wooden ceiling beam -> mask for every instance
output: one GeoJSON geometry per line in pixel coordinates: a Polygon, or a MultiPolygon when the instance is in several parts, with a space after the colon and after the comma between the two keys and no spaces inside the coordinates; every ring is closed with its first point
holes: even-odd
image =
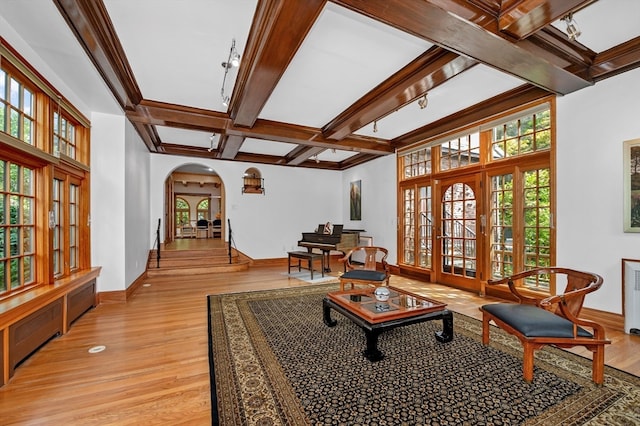
{"type": "Polygon", "coordinates": [[[374,155],[361,153],[350,157],[340,162],[340,170],[344,170],[348,168],[356,166],[360,164],[363,164],[376,158],[381,157],[374,155]]]}
{"type": "Polygon", "coordinates": [[[147,124],[138,122],[135,122],[131,122],[138,134],[147,147],[150,152],[158,152],[158,148],[161,143],[158,136],[153,127],[147,124]]]}
{"type": "Polygon", "coordinates": [[[398,149],[431,139],[437,136],[451,132],[461,128],[487,119],[510,109],[522,106],[553,94],[535,86],[529,85],[523,85],[511,90],[476,104],[463,110],[400,136],[391,141],[392,146],[398,149]]]}
{"type": "Polygon", "coordinates": [[[176,155],[192,157],[197,158],[206,158],[210,159],[215,157],[216,153],[215,150],[210,152],[207,148],[200,147],[188,146],[177,144],[166,143],[162,143],[160,147],[161,148],[160,153],[171,155],[176,155]]]}
{"type": "Polygon", "coordinates": [[[236,159],[237,156],[241,147],[244,142],[245,138],[242,134],[238,135],[221,135],[219,144],[218,149],[218,155],[215,157],[222,159],[236,159]]]}
{"type": "MultiPolygon", "coordinates": [[[[155,126],[166,126],[185,129],[219,133],[222,137],[235,136],[243,139],[249,137],[265,140],[312,146],[319,146],[325,149],[331,148],[372,153],[378,155],[385,155],[393,152],[389,145],[389,141],[365,136],[352,136],[345,138],[338,142],[327,139],[321,135],[321,129],[267,120],[257,120],[252,128],[233,126],[228,116],[219,112],[153,101],[143,100],[134,111],[127,112],[127,118],[132,122],[140,125],[155,126]]],[[[232,154],[241,144],[240,140],[235,140],[233,150],[220,149],[224,158],[230,159],[232,154]]]]}
{"type": "Polygon", "coordinates": [[[142,100],[133,111],[127,111],[127,118],[134,122],[141,122],[152,125],[166,126],[200,130],[221,133],[230,125],[230,120],[227,114],[214,111],[148,100],[142,100]]]}
{"type": "Polygon", "coordinates": [[[379,155],[386,155],[394,152],[389,143],[389,141],[365,136],[353,135],[338,141],[330,140],[322,136],[320,129],[316,128],[260,119],[255,122],[254,126],[250,128],[238,127],[231,127],[226,130],[227,134],[281,142],[321,147],[327,149],[337,149],[342,150],[364,152],[379,155]]]}
{"type": "Polygon", "coordinates": [[[594,80],[599,81],[630,70],[640,67],[640,37],[637,37],[596,55],[594,62],[590,70],[594,80]]]}
{"type": "Polygon", "coordinates": [[[299,165],[313,156],[323,152],[326,148],[301,145],[299,145],[294,149],[286,154],[280,164],[293,165],[299,165]]]}
{"type": "Polygon", "coordinates": [[[119,103],[124,110],[131,110],[141,101],[142,95],[118,37],[112,25],[107,10],[102,1],[90,0],[53,0],[56,6],[88,56],[119,103]]]}
{"type": "Polygon", "coordinates": [[[259,1],[254,18],[230,102],[230,115],[235,126],[252,127],[274,89],[325,5],[326,0],[266,0],[259,1]]]}
{"type": "Polygon", "coordinates": [[[434,46],[358,100],[329,123],[323,127],[322,132],[326,138],[339,140],[356,131],[364,126],[393,112],[423,95],[428,91],[477,64],[477,62],[473,60],[448,51],[438,46],[434,46]]]}
{"type": "Polygon", "coordinates": [[[505,38],[498,28],[497,18],[470,2],[459,0],[422,0],[418,1],[394,0],[332,0],[336,3],[376,20],[429,41],[446,49],[474,59],[549,91],[559,94],[567,94],[589,86],[593,83],[554,63],[539,57],[535,51],[529,51],[527,44],[521,45],[505,38]]]}
{"type": "Polygon", "coordinates": [[[509,0],[503,1],[498,21],[498,26],[499,30],[518,40],[521,40],[536,32],[571,12],[579,9],[593,2],[595,0],[509,0]]]}

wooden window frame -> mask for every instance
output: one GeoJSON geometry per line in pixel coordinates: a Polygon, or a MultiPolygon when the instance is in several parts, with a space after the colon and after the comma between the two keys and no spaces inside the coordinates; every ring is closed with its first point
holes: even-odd
{"type": "MultiPolygon", "coordinates": [[[[0,66],[3,71],[18,81],[31,92],[33,102],[31,115],[35,120],[32,126],[32,144],[28,144],[4,131],[0,131],[0,159],[18,164],[33,170],[34,191],[35,196],[33,218],[35,233],[33,248],[35,263],[32,284],[17,291],[0,293],[0,300],[8,298],[33,288],[52,284],[58,281],[63,281],[76,273],[91,269],[89,218],[90,204],[90,151],[90,122],[60,94],[12,48],[3,42],[0,46],[0,66]],[[72,182],[77,188],[76,218],[77,222],[76,237],[77,261],[75,267],[70,267],[67,260],[63,269],[54,274],[53,265],[53,231],[49,220],[53,205],[53,177],[63,180],[66,187],[60,210],[65,216],[65,220],[61,225],[60,236],[69,235],[68,216],[68,185],[72,182]],[[65,154],[53,155],[53,132],[54,110],[74,125],[73,137],[76,148],[76,159],[65,154]]],[[[60,247],[64,252],[63,257],[69,254],[68,237],[64,237],[60,247]]]]}
{"type": "MultiPolygon", "coordinates": [[[[467,125],[418,144],[400,150],[397,155],[398,203],[398,216],[401,222],[398,228],[398,260],[400,269],[430,278],[432,272],[431,268],[421,268],[418,263],[416,243],[409,249],[414,252],[413,263],[404,265],[405,257],[404,248],[408,238],[414,242],[419,240],[418,222],[407,228],[405,213],[405,191],[411,189],[417,192],[419,187],[462,173],[478,174],[485,188],[490,182],[490,178],[502,172],[513,171],[532,170],[537,167],[549,169],[550,189],[550,233],[549,264],[555,264],[555,225],[553,221],[556,206],[555,195],[555,97],[549,96],[505,112],[499,117],[493,117],[467,125]],[[517,119],[519,115],[536,114],[545,109],[549,108],[550,126],[542,131],[550,133],[548,145],[540,149],[498,159],[492,157],[492,128],[501,120],[507,121],[517,119]],[[443,171],[440,166],[442,156],[440,148],[443,142],[456,139],[475,132],[479,133],[480,143],[479,162],[443,171]],[[431,168],[430,173],[414,173],[413,169],[418,170],[420,161],[413,161],[413,155],[423,149],[430,150],[426,157],[430,158],[431,168]],[[413,230],[414,235],[411,239],[405,233],[405,228],[413,230]]],[[[488,255],[478,260],[485,271],[491,271],[491,257],[488,255]]],[[[486,232],[479,244],[490,249],[490,232],[486,232]]],[[[490,191],[483,188],[483,205],[490,206],[490,191]]],[[[549,292],[553,292],[556,286],[552,279],[549,285],[549,292]]],[[[525,267],[524,261],[518,261],[514,268],[525,267]]],[[[417,221],[417,204],[413,218],[417,221]]],[[[522,197],[522,192],[518,192],[516,197],[522,197]]],[[[512,238],[523,238],[521,234],[512,238]]],[[[516,255],[525,256],[522,251],[516,255]]],[[[488,206],[485,215],[489,214],[488,206]]]]}
{"type": "Polygon", "coordinates": [[[202,219],[211,220],[210,215],[211,217],[211,200],[209,197],[205,197],[199,201],[198,202],[196,206],[196,219],[198,220],[202,219]],[[200,204],[204,202],[204,201],[208,201],[208,205],[207,209],[202,209],[200,208],[200,204]],[[201,213],[203,213],[203,217],[200,216],[201,213]]]}
{"type": "Polygon", "coordinates": [[[5,92],[0,100],[4,108],[4,118],[5,128],[0,128],[0,132],[5,133],[26,144],[33,146],[37,146],[37,135],[36,131],[37,127],[37,87],[32,84],[27,78],[14,67],[9,64],[1,63],[1,69],[4,74],[4,82],[5,92]],[[16,81],[20,86],[18,105],[12,104],[11,87],[11,81],[16,81]],[[17,135],[12,134],[11,129],[12,117],[12,111],[16,111],[18,123],[17,135]],[[26,89],[31,95],[30,113],[27,112],[24,103],[24,93],[26,89]],[[30,127],[29,138],[25,138],[25,121],[30,121],[30,127]]]}

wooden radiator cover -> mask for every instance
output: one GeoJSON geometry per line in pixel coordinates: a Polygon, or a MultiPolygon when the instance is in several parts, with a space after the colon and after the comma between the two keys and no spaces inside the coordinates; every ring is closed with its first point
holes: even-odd
{"type": "Polygon", "coordinates": [[[96,280],[93,279],[82,286],[69,293],[67,297],[67,330],[71,325],[72,323],[88,310],[96,306],[96,280]]]}
{"type": "Polygon", "coordinates": [[[53,337],[63,332],[63,319],[62,315],[63,305],[63,299],[60,298],[45,306],[19,321],[13,324],[9,328],[9,377],[13,376],[14,371],[16,366],[28,356],[53,337]]]}

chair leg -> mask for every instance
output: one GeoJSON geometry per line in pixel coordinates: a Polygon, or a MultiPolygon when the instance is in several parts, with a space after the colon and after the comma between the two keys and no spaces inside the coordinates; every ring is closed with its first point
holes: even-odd
{"type": "Polygon", "coordinates": [[[592,371],[592,379],[594,383],[601,385],[604,381],[604,346],[599,344],[593,352],[592,371]]]}
{"type": "Polygon", "coordinates": [[[534,348],[531,344],[523,343],[523,377],[526,382],[531,383],[533,380],[534,358],[534,348]]]}
{"type": "Polygon", "coordinates": [[[484,313],[483,312],[482,325],[482,343],[485,345],[489,344],[490,336],[490,319],[488,315],[484,313]]]}

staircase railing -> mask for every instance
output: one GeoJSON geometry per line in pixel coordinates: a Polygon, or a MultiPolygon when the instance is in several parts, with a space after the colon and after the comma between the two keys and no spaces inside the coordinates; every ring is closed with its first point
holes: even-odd
{"type": "Polygon", "coordinates": [[[228,223],[228,248],[229,264],[233,263],[232,262],[232,248],[233,240],[232,229],[230,223],[230,219],[227,219],[228,223]]]}
{"type": "Polygon", "coordinates": [[[161,220],[160,217],[158,220],[158,224],[156,232],[156,238],[154,244],[154,248],[156,248],[156,254],[157,268],[160,268],[161,251],[160,244],[160,234],[161,220]]]}

